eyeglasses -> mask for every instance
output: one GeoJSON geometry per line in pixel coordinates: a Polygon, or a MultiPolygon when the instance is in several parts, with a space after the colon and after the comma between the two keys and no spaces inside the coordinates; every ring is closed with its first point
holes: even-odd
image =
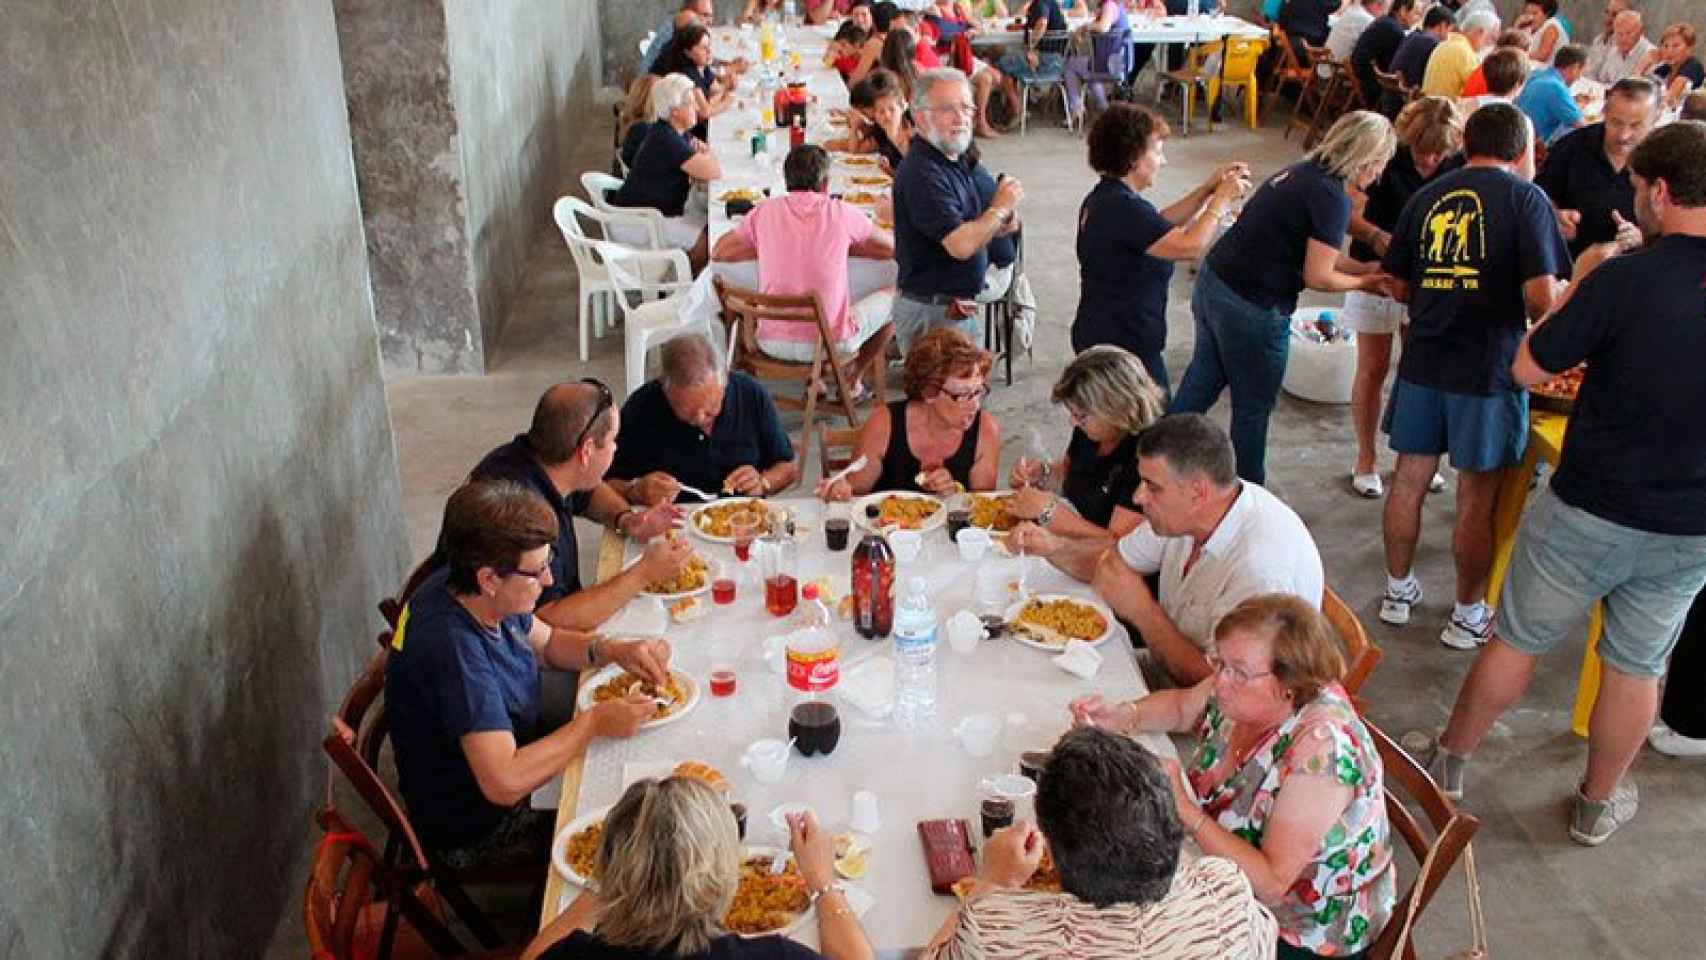
{"type": "Polygon", "coordinates": [[[951,391],[943,387],[940,392],[943,396],[956,403],[962,404],[979,402],[990,393],[990,387],[985,384],[967,391],[951,391]]]}
{"type": "Polygon", "coordinates": [[[528,570],[517,567],[513,567],[498,571],[500,576],[521,576],[538,581],[549,573],[556,556],[556,551],[554,545],[547,545],[547,555],[543,564],[537,570],[528,570]]]}
{"type": "Polygon", "coordinates": [[[605,411],[613,408],[614,398],[610,389],[600,380],[593,378],[584,378],[579,382],[595,386],[599,394],[597,405],[592,415],[569,448],[572,451],[576,451],[587,438],[591,430],[605,411]]]}
{"type": "Polygon", "coordinates": [[[1233,683],[1240,686],[1247,685],[1262,677],[1275,675],[1272,670],[1258,673],[1251,673],[1239,666],[1227,663],[1217,655],[1209,655],[1207,659],[1215,673],[1224,677],[1233,683]]]}
{"type": "Polygon", "coordinates": [[[963,104],[937,105],[927,105],[921,108],[931,112],[942,113],[949,113],[967,116],[974,116],[977,110],[973,104],[963,104]]]}

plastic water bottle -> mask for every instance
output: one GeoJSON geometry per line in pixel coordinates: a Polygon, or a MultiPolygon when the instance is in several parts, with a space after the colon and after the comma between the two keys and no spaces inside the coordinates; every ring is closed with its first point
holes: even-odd
{"type": "Polygon", "coordinates": [[[797,13],[797,5],[796,0],[785,0],[783,8],[783,21],[785,25],[792,26],[798,22],[797,13]]]}
{"type": "Polygon", "coordinates": [[[1199,21],[1201,13],[1201,4],[1200,0],[1188,0],[1187,7],[1187,16],[1193,22],[1199,21]]]}
{"type": "Polygon", "coordinates": [[[916,576],[909,579],[894,616],[893,638],[896,666],[894,715],[898,727],[907,730],[922,729],[933,724],[936,714],[936,677],[935,656],[937,644],[938,618],[929,597],[925,579],[916,576]]]}

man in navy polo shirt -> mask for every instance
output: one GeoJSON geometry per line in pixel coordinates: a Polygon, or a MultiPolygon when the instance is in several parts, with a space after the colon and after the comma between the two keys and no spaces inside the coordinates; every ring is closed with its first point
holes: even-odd
{"type": "Polygon", "coordinates": [[[1449,453],[1458,475],[1453,551],[1456,564],[1456,604],[1440,641],[1454,649],[1473,650],[1491,636],[1491,612],[1483,601],[1492,560],[1493,512],[1501,471],[1521,460],[1527,440],[1527,394],[1511,377],[1510,365],[1529,320],[1542,318],[1553,305],[1559,278],[1570,275],[1570,256],[1544,192],[1515,173],[1531,148],[1531,124],[1514,105],[1494,102],[1472,113],[1464,131],[1465,166],[1425,184],[1409,199],[1392,231],[1382,268],[1393,278],[1393,298],[1408,303],[1409,333],[1383,424],[1398,459],[1383,519],[1388,582],[1378,616],[1387,623],[1405,625],[1423,592],[1411,569],[1420,532],[1422,503],[1443,453],[1449,453]]]}
{"type": "Polygon", "coordinates": [[[971,145],[975,108],[971,87],[963,72],[943,67],[920,75],[913,112],[917,135],[896,173],[893,192],[898,287],[892,314],[896,338],[903,354],[917,337],[937,326],[956,326],[976,340],[978,315],[974,299],[983,287],[990,241],[1017,230],[1016,206],[1023,195],[1022,186],[1012,176],[1000,179],[992,201],[985,206],[964,156],[971,145]]]}
{"type": "Polygon", "coordinates": [[[1706,382],[1697,363],[1706,353],[1706,124],[1684,121],[1654,131],[1631,155],[1639,228],[1650,242],[1643,249],[1618,255],[1633,238],[1591,246],[1577,262],[1577,278],[1558,310],[1524,338],[1510,371],[1520,385],[1537,384],[1587,363],[1558,470],[1522,520],[1500,602],[1497,637],[1482,650],[1464,683],[1432,766],[1445,791],[1461,796],[1464,762],[1498,718],[1524,695],[1540,656],[1579,634],[1594,602],[1603,600],[1604,628],[1597,649],[1604,667],[1589,733],[1586,771],[1575,796],[1569,835],[1582,845],[1597,846],[1637,812],[1638,792],[1625,776],[1653,719],[1661,676],[1694,597],[1706,582],[1706,420],[1706,382]]]}
{"type": "Polygon", "coordinates": [[[386,705],[401,791],[418,836],[435,857],[455,868],[516,866],[543,862],[548,853],[555,811],[530,809],[530,793],[554,778],[596,738],[631,736],[655,711],[655,701],[636,690],[629,698],[601,703],[553,731],[540,728],[540,664],[563,670],[584,670],[613,663],[651,683],[667,683],[670,649],[663,640],[616,640],[578,631],[554,629],[533,614],[542,592],[553,585],[552,546],[558,535],[556,514],[538,494],[513,481],[474,479],[453,493],[446,504],[441,539],[446,563],[417,589],[399,617],[386,670],[386,705]]]}
{"type": "MultiPolygon", "coordinates": [[[[470,478],[502,479],[518,483],[540,496],[556,515],[558,529],[552,561],[553,582],[542,590],[534,613],[554,627],[578,630],[592,630],[623,606],[648,583],[673,576],[691,557],[690,547],[656,535],[672,527],[681,513],[671,504],[680,487],[664,475],[618,485],[605,482],[604,475],[615,455],[620,418],[609,389],[597,380],[557,384],[546,391],[537,404],[529,430],[488,453],[470,473],[470,478]],[[640,562],[599,584],[583,586],[578,569],[578,545],[573,518],[581,516],[640,541],[649,541],[640,562]]],[[[443,533],[431,562],[435,567],[445,562],[443,533]]]]}
{"type": "Polygon", "coordinates": [[[713,494],[720,492],[763,497],[792,485],[797,475],[793,449],[771,396],[762,385],[742,372],[730,372],[725,380],[722,367],[711,344],[700,334],[685,334],[670,339],[660,348],[661,376],[637,389],[623,405],[621,432],[611,474],[618,478],[638,478],[654,474],[713,494]]]}
{"type": "Polygon", "coordinates": [[[1652,80],[1635,76],[1615,83],[1606,95],[1603,121],[1561,136],[1550,148],[1535,181],[1551,199],[1573,256],[1594,244],[1616,240],[1620,230],[1635,222],[1634,189],[1626,163],[1635,148],[1655,126],[1659,110],[1659,88],[1652,80]]]}

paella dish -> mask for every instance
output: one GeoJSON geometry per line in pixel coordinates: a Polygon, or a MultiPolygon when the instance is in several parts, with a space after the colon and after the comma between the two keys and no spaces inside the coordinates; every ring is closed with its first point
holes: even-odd
{"type": "Polygon", "coordinates": [[[708,582],[709,574],[708,563],[695,553],[682,568],[673,577],[662,579],[646,584],[643,589],[645,593],[669,596],[689,593],[703,589],[708,582]]]}
{"type": "Polygon", "coordinates": [[[688,702],[689,693],[678,672],[671,670],[669,680],[662,686],[645,681],[638,676],[625,670],[599,685],[594,691],[592,698],[594,704],[625,698],[633,691],[668,702],[659,706],[654,720],[668,717],[679,711],[688,702]]]}
{"type": "Polygon", "coordinates": [[[906,530],[916,530],[921,528],[934,517],[941,508],[939,502],[903,495],[889,495],[878,502],[878,512],[873,524],[880,528],[892,528],[906,530]]]}
{"type": "Polygon", "coordinates": [[[698,531],[711,537],[727,539],[733,536],[731,520],[740,513],[754,511],[760,514],[760,523],[755,535],[762,536],[770,531],[772,516],[768,508],[759,500],[747,498],[720,501],[704,506],[695,511],[692,517],[693,523],[698,531]]]}
{"type": "Polygon", "coordinates": [[[1008,496],[973,495],[971,498],[969,524],[995,532],[1004,533],[1010,531],[1021,522],[1020,518],[1007,510],[1008,496]]]}
{"type": "Polygon", "coordinates": [[[581,877],[591,880],[596,878],[596,860],[603,833],[603,822],[600,820],[572,834],[566,846],[566,860],[571,869],[581,877]]]}
{"type": "Polygon", "coordinates": [[[1014,628],[1036,643],[1053,647],[1064,647],[1069,641],[1074,639],[1093,644],[1104,638],[1109,628],[1109,621],[1098,607],[1088,602],[1068,597],[1052,596],[1039,596],[1028,600],[1011,619],[1014,628]]]}
{"type": "Polygon", "coordinates": [[[763,198],[763,193],[759,188],[751,187],[737,187],[724,191],[718,195],[718,201],[722,203],[739,202],[745,202],[754,203],[763,198]]]}
{"type": "Polygon", "coordinates": [[[772,933],[787,929],[809,909],[810,901],[805,882],[796,865],[791,859],[780,874],[772,874],[773,857],[782,854],[750,854],[743,860],[734,900],[724,918],[724,927],[731,932],[744,935],[755,935],[772,933]]]}

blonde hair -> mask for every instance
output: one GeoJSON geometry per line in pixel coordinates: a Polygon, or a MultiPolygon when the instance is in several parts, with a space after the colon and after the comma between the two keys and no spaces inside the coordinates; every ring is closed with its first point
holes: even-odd
{"type": "Polygon", "coordinates": [[[1165,415],[1164,395],[1137,357],[1121,347],[1101,344],[1081,352],[1068,364],[1052,389],[1051,398],[1055,403],[1072,404],[1126,434],[1135,434],[1165,415]]]}
{"type": "Polygon", "coordinates": [[[1347,114],[1339,119],[1316,146],[1307,154],[1307,158],[1322,167],[1331,175],[1342,180],[1350,180],[1359,174],[1371,170],[1377,174],[1393,156],[1397,143],[1392,124],[1383,116],[1375,112],[1363,110],[1347,114]]]}
{"type": "Polygon", "coordinates": [[[648,121],[651,108],[651,94],[658,78],[654,74],[646,73],[637,78],[630,87],[623,101],[618,122],[618,139],[623,139],[634,124],[648,121]]]}
{"type": "Polygon", "coordinates": [[[643,779],[630,786],[606,817],[597,859],[601,904],[595,928],[596,935],[609,945],[684,957],[708,951],[713,940],[723,933],[722,920],[735,896],[742,855],[735,821],[725,800],[702,780],[675,776],[663,780],[643,779]]]}
{"type": "Polygon", "coordinates": [[[1273,593],[1252,597],[1240,603],[1220,619],[1214,629],[1216,646],[1234,632],[1247,632],[1265,638],[1271,647],[1272,670],[1276,679],[1293,694],[1293,703],[1301,705],[1316,699],[1323,687],[1340,680],[1345,673],[1346,663],[1341,644],[1333,628],[1319,611],[1301,598],[1290,594],[1273,593]]]}
{"type": "Polygon", "coordinates": [[[670,74],[656,80],[652,86],[650,96],[651,112],[654,120],[667,121],[671,112],[677,107],[691,100],[695,87],[693,80],[682,74],[670,74]]]}
{"type": "Polygon", "coordinates": [[[1393,123],[1398,142],[1409,148],[1412,154],[1449,154],[1461,149],[1465,116],[1454,99],[1438,96],[1425,96],[1406,104],[1393,123]]]}

